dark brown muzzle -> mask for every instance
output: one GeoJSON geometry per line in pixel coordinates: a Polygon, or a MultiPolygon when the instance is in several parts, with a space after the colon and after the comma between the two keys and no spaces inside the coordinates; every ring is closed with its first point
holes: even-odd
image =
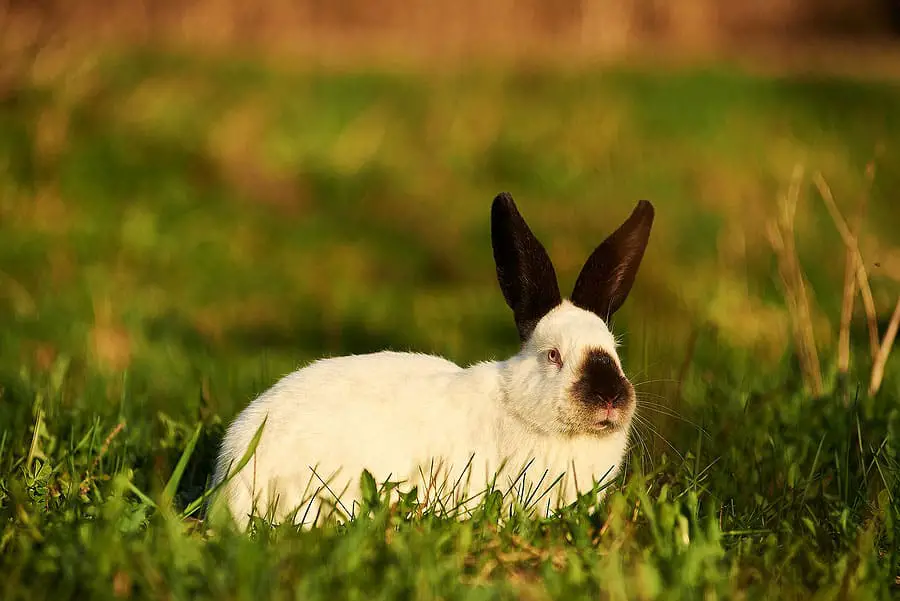
{"type": "Polygon", "coordinates": [[[616,408],[623,408],[632,402],[634,397],[634,388],[608,353],[600,349],[591,349],[586,355],[580,369],[580,375],[572,387],[572,396],[576,401],[593,408],[607,407],[616,408]]]}

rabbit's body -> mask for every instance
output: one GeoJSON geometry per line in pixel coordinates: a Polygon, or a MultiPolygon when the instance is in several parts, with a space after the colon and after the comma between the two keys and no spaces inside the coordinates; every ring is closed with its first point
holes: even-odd
{"type": "Polygon", "coordinates": [[[465,369],[441,357],[389,351],[319,360],[285,377],[249,405],[227,429],[213,482],[221,482],[244,454],[261,423],[267,421],[252,460],[225,484],[219,496],[239,524],[245,525],[251,512],[307,523],[336,506],[343,513],[355,512],[361,471],[368,470],[379,484],[388,479],[407,489],[416,484],[420,500],[439,500],[444,507],[470,508],[490,485],[512,499],[543,509],[555,508],[617,475],[627,447],[635,401],[634,389],[624,374],[606,321],[626,298],[646,244],[653,213],[649,203],[640,203],[630,219],[593,253],[577,282],[571,302],[560,297],[552,264],[507,195],[499,195],[492,210],[492,236],[500,286],[515,315],[522,345],[520,352],[505,361],[481,362],[465,369]]]}
{"type": "MultiPolygon", "coordinates": [[[[265,433],[250,464],[226,485],[223,495],[235,515],[248,516],[255,505],[260,514],[272,509],[278,520],[300,507],[296,520],[313,521],[319,508],[312,496],[326,481],[329,489],[319,494],[330,504],[339,496],[343,511],[351,511],[359,498],[359,476],[363,469],[408,487],[416,484],[421,499],[440,497],[452,506],[467,498],[476,504],[492,480],[502,493],[515,483],[509,499],[541,501],[542,506],[554,507],[574,501],[577,493],[590,489],[597,481],[614,477],[629,438],[626,430],[600,438],[586,433],[560,437],[551,425],[535,423],[515,407],[511,394],[521,387],[529,387],[528,376],[533,370],[515,358],[501,362],[483,362],[464,369],[441,357],[387,351],[320,360],[287,376],[253,402],[228,428],[214,481],[223,479],[231,463],[243,454],[266,415],[265,433]]],[[[615,352],[613,337],[582,326],[596,317],[565,302],[545,329],[564,335],[573,348],[589,347],[615,352]],[[596,340],[584,340],[592,332],[596,340]]]]}

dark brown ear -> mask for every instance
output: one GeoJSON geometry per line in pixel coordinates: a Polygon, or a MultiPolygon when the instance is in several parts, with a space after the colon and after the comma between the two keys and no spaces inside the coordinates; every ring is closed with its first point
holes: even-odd
{"type": "Polygon", "coordinates": [[[527,340],[539,320],[562,301],[554,268],[544,248],[534,235],[518,211],[513,198],[507,193],[501,193],[494,198],[491,211],[491,231],[493,251],[499,284],[507,303],[513,311],[521,342],[527,340]]]}
{"type": "Polygon", "coordinates": [[[572,303],[586,310],[592,311],[608,323],[613,314],[621,307],[630,292],[647,245],[654,217],[654,209],[650,201],[640,200],[628,219],[598,247],[594,251],[585,264],[576,282],[571,299],[572,303]]]}

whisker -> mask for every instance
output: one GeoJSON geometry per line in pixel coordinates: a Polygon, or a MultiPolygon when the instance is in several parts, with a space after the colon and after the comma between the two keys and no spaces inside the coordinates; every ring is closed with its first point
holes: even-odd
{"type": "Polygon", "coordinates": [[[652,465],[652,454],[651,454],[644,438],[640,432],[636,430],[636,433],[642,448],[642,459],[646,456],[647,463],[652,465]]]}
{"type": "Polygon", "coordinates": [[[635,438],[629,440],[630,444],[630,448],[634,448],[635,441],[639,446],[640,453],[638,458],[643,462],[645,457],[650,458],[650,454],[648,449],[639,430],[640,429],[635,428],[631,430],[635,438]]]}
{"type": "Polygon", "coordinates": [[[683,417],[682,413],[665,405],[648,403],[643,401],[638,403],[636,409],[639,411],[645,409],[661,413],[666,413],[675,416],[683,417]]]}
{"type": "Polygon", "coordinates": [[[641,399],[637,404],[637,409],[649,409],[657,411],[662,411],[667,412],[673,415],[684,416],[681,412],[665,404],[653,403],[647,402],[641,399]]]}
{"type": "Polygon", "coordinates": [[[668,399],[659,395],[653,395],[645,393],[637,393],[635,397],[642,401],[643,404],[648,404],[669,407],[671,408],[671,403],[668,399]],[[664,402],[658,402],[660,401],[666,401],[664,402]]]}
{"type": "Polygon", "coordinates": [[[644,406],[640,409],[646,409],[665,416],[674,418],[678,420],[686,423],[694,427],[708,438],[710,438],[710,434],[701,426],[693,421],[675,412],[670,412],[664,408],[649,406],[644,406]]]}
{"type": "Polygon", "coordinates": [[[645,380],[640,382],[632,382],[632,385],[636,387],[654,383],[660,383],[664,382],[673,383],[681,383],[680,380],[669,378],[662,378],[658,379],[645,380]]]}
{"type": "Polygon", "coordinates": [[[633,431],[638,438],[643,450],[642,457],[646,456],[648,464],[652,465],[653,459],[652,454],[650,451],[649,446],[644,435],[641,431],[641,426],[645,425],[639,421],[633,431]]]}
{"type": "Polygon", "coordinates": [[[644,408],[652,409],[661,412],[667,412],[672,415],[675,416],[683,417],[683,414],[669,404],[665,403],[656,402],[645,397],[639,395],[635,398],[640,402],[636,405],[639,409],[644,408]]]}
{"type": "Polygon", "coordinates": [[[639,378],[637,377],[641,377],[645,372],[645,369],[641,369],[626,376],[630,379],[628,380],[633,380],[639,378]]]}
{"type": "Polygon", "coordinates": [[[662,404],[646,402],[642,400],[637,406],[638,410],[646,409],[658,412],[664,412],[674,416],[678,416],[683,417],[683,414],[677,410],[666,405],[662,404]]]}
{"type": "Polygon", "coordinates": [[[662,395],[645,391],[636,391],[635,396],[639,399],[646,399],[644,398],[657,399],[663,401],[669,402],[671,400],[666,397],[662,395]]]}
{"type": "Polygon", "coordinates": [[[643,424],[649,431],[658,437],[684,462],[684,456],[667,440],[647,419],[635,414],[634,417],[638,422],[643,424]]]}

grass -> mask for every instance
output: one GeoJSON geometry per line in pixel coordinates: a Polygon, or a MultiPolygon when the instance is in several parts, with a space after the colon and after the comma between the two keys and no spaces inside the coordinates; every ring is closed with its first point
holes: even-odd
{"type": "Polygon", "coordinates": [[[798,248],[810,285],[827,393],[813,399],[800,379],[774,260],[764,233],[797,163],[825,173],[843,211],[851,215],[865,188],[865,166],[877,165],[862,244],[880,316],[886,321],[897,295],[900,164],[900,90],[894,84],[801,78],[766,79],[727,71],[470,72],[434,74],[293,72],[242,62],[139,53],[92,63],[20,90],[0,107],[0,586],[0,598],[319,599],[349,598],[878,599],[895,596],[900,568],[898,460],[898,358],[889,359],[880,393],[866,396],[869,360],[864,319],[855,317],[850,379],[839,383],[834,369],[844,250],[812,183],[804,186],[797,226],[798,248]],[[499,519],[491,502],[472,521],[457,523],[428,513],[407,521],[372,498],[367,512],[349,526],[304,532],[258,523],[251,535],[210,528],[181,514],[205,489],[226,421],[280,376],[313,357],[390,348],[440,353],[461,363],[512,354],[516,344],[515,328],[494,280],[487,225],[490,199],[509,189],[552,255],[566,291],[589,252],[643,197],[653,199],[659,216],[639,282],[617,321],[626,368],[646,395],[642,413],[649,423],[607,502],[593,507],[586,501],[551,520],[499,519]]]}

